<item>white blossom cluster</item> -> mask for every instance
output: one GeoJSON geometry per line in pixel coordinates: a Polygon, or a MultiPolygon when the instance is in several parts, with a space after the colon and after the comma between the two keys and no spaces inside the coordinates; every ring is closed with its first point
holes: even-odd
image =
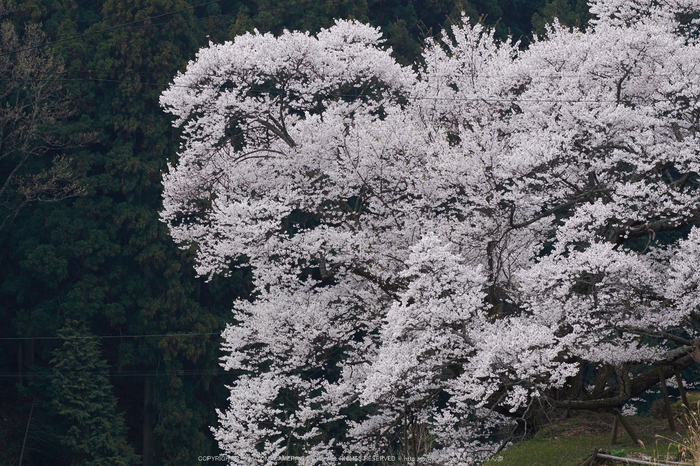
{"type": "Polygon", "coordinates": [[[700,2],[675,0],[660,7],[652,0],[598,0],[590,5],[596,18],[584,34],[555,24],[524,51],[516,44],[495,42],[492,31],[464,22],[425,47],[424,62],[415,72],[394,62],[377,29],[347,20],[319,33],[246,34],[224,44],[205,47],[160,99],[185,137],[177,161],[164,176],[164,219],[176,241],[197,247],[199,274],[225,273],[232,260],[244,259],[254,272],[255,299],[235,302],[233,322],[224,332],[224,367],[242,374],[231,387],[230,406],[220,413],[215,435],[232,464],[272,464],[285,455],[304,456],[310,464],[332,464],[342,455],[375,456],[417,454],[422,462],[449,465],[477,464],[495,451],[488,435],[508,421],[498,413],[520,413],[552,389],[565,389],[585,364],[652,364],[678,345],[660,336],[672,333],[695,337],[687,318],[700,307],[700,231],[692,226],[700,220],[700,145],[700,48],[696,21],[680,22],[700,10],[700,2]]]}

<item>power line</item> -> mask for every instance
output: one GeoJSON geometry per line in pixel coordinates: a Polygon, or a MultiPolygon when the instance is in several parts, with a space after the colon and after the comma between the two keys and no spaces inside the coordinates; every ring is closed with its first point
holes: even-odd
{"type": "Polygon", "coordinates": [[[49,42],[39,45],[11,51],[0,54],[0,57],[9,55],[15,53],[37,49],[56,44],[106,32],[108,32],[127,27],[132,25],[159,18],[175,14],[216,3],[217,3],[221,0],[215,0],[209,2],[200,4],[177,10],[145,18],[98,30],[75,35],[70,37],[49,42]]]}
{"type": "Polygon", "coordinates": [[[134,338],[155,338],[178,337],[205,336],[220,335],[222,332],[202,332],[200,333],[183,333],[161,334],[141,334],[119,335],[99,335],[77,336],[70,336],[66,337],[54,336],[22,337],[0,337],[0,341],[34,340],[67,340],[90,339],[111,339],[134,338]]]}
{"type": "MultiPolygon", "coordinates": [[[[413,96],[404,98],[411,101],[422,100],[446,101],[485,102],[539,102],[562,103],[614,103],[619,101],[616,99],[536,99],[508,98],[482,97],[422,97],[413,96]]],[[[76,82],[88,82],[90,81],[99,82],[133,84],[158,87],[171,87],[193,89],[213,89],[219,86],[208,86],[178,85],[170,83],[164,84],[150,82],[134,81],[94,78],[54,78],[40,79],[2,78],[0,81],[43,81],[76,82]]],[[[328,93],[323,96],[340,98],[349,97],[361,97],[363,94],[350,94],[328,93]]],[[[248,90],[247,93],[252,93],[261,95],[270,94],[270,92],[264,91],[256,91],[248,90]]],[[[317,95],[309,93],[308,94],[296,93],[302,95],[317,95]]]]}
{"type": "MultiPolygon", "coordinates": [[[[97,375],[102,375],[110,377],[125,377],[136,376],[144,377],[148,376],[152,377],[157,376],[184,376],[215,375],[237,376],[236,371],[231,371],[223,369],[182,369],[168,372],[148,370],[105,371],[54,371],[16,372],[6,372],[0,373],[0,378],[14,378],[45,377],[66,376],[97,375]]],[[[309,377],[313,377],[324,369],[320,367],[313,370],[306,375],[309,377]]]]}
{"type": "MultiPolygon", "coordinates": [[[[55,73],[58,74],[79,73],[112,74],[122,74],[151,75],[155,74],[154,71],[141,71],[133,70],[127,71],[83,69],[71,69],[55,73]]],[[[584,74],[551,72],[546,72],[539,74],[528,74],[525,78],[542,79],[557,79],[591,77],[584,74]]],[[[676,77],[680,73],[670,72],[661,73],[652,71],[642,75],[630,75],[628,79],[655,77],[661,78],[670,77],[676,77]]],[[[455,73],[441,74],[440,73],[417,73],[426,78],[436,77],[443,78],[454,78],[459,75],[455,73]]],[[[484,78],[501,78],[510,75],[502,73],[498,74],[490,73],[485,74],[477,74],[477,77],[484,78]]],[[[700,76],[700,71],[688,71],[680,74],[681,77],[700,76]]],[[[619,79],[619,76],[598,76],[594,78],[603,79],[619,79]]],[[[214,78],[221,77],[221,75],[203,75],[199,78],[214,78]]],[[[23,81],[23,78],[3,78],[1,79],[23,81]]],[[[40,80],[43,78],[29,78],[29,80],[40,80]]],[[[168,79],[172,79],[171,75],[168,79]]]]}
{"type": "Polygon", "coordinates": [[[236,375],[223,370],[211,369],[202,369],[196,370],[176,370],[168,373],[164,372],[148,371],[140,371],[136,370],[132,371],[68,371],[63,372],[61,371],[56,372],[50,371],[24,372],[6,372],[0,373],[0,378],[19,378],[68,376],[66,377],[89,375],[101,375],[109,377],[121,377],[138,376],[142,377],[151,376],[188,376],[211,375],[236,375]]]}

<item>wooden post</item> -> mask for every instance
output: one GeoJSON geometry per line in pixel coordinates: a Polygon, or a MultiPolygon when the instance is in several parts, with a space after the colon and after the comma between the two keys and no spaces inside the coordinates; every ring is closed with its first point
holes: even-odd
{"type": "Polygon", "coordinates": [[[689,412],[690,408],[686,393],[683,385],[683,381],[680,369],[676,366],[673,366],[674,370],[676,379],[681,397],[682,402],[685,407],[689,412]]]}
{"type": "Polygon", "coordinates": [[[595,449],[592,455],[589,456],[581,463],[577,466],[592,466],[597,458],[598,450],[599,449],[595,449]]]}
{"type": "Polygon", "coordinates": [[[659,376],[662,393],[663,394],[669,427],[672,432],[676,432],[673,416],[672,410],[664,375],[661,367],[659,366],[657,370],[659,376]]]}
{"type": "Polygon", "coordinates": [[[643,444],[638,437],[636,433],[632,427],[622,415],[619,410],[615,409],[614,413],[618,419],[620,424],[621,424],[629,434],[635,444],[643,445],[643,444]]]}
{"type": "Polygon", "coordinates": [[[612,431],[610,445],[615,445],[617,438],[619,426],[619,420],[617,416],[615,416],[612,431]]]}

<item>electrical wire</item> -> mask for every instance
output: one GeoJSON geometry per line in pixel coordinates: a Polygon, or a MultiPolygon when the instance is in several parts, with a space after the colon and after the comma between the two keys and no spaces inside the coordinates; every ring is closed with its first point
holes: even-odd
{"type": "Polygon", "coordinates": [[[198,370],[176,370],[169,373],[152,371],[140,371],[136,370],[132,371],[59,371],[55,372],[51,371],[23,372],[6,372],[0,373],[0,378],[14,378],[51,377],[62,376],[71,377],[89,375],[101,375],[109,377],[138,377],[171,376],[192,376],[215,375],[226,375],[235,376],[235,374],[227,372],[223,370],[212,369],[208,370],[202,369],[198,370]]]}
{"type": "MultiPolygon", "coordinates": [[[[488,102],[536,102],[559,103],[614,103],[619,101],[615,99],[535,99],[480,97],[424,97],[412,96],[404,99],[414,101],[423,100],[441,101],[488,102]]],[[[123,84],[131,84],[158,87],[170,87],[194,89],[212,89],[217,86],[193,86],[177,85],[172,83],[164,84],[149,82],[117,80],[113,79],[89,78],[52,78],[42,79],[0,78],[0,82],[5,81],[38,81],[43,82],[47,81],[70,82],[88,82],[90,81],[123,84]]],[[[360,97],[362,95],[352,94],[326,93],[325,96],[340,98],[360,97]]],[[[249,90],[248,93],[253,93],[261,95],[269,94],[269,92],[263,91],[255,91],[249,90]]],[[[316,95],[314,94],[304,94],[307,95],[316,95]]]]}
{"type": "MultiPolygon", "coordinates": [[[[67,376],[96,375],[103,375],[109,377],[144,377],[167,376],[201,376],[205,375],[238,377],[236,372],[219,369],[182,369],[180,370],[174,370],[170,372],[141,370],[121,371],[46,371],[24,372],[10,372],[0,373],[0,378],[17,378],[46,377],[67,376]]],[[[317,368],[306,375],[310,378],[313,377],[323,370],[323,368],[317,368]]]]}
{"type": "Polygon", "coordinates": [[[76,336],[63,337],[57,336],[16,337],[0,337],[0,341],[11,341],[34,340],[68,340],[91,339],[114,339],[137,338],[155,338],[178,337],[206,336],[221,335],[221,332],[202,332],[200,333],[182,333],[160,334],[141,334],[119,335],[98,335],[76,336]]]}

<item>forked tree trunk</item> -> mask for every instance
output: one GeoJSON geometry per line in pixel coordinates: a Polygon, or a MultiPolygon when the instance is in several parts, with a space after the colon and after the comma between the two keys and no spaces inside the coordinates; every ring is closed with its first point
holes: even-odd
{"type": "Polygon", "coordinates": [[[689,367],[696,363],[692,355],[688,353],[692,350],[691,346],[686,348],[679,348],[671,352],[675,357],[666,361],[669,365],[658,369],[654,368],[631,379],[628,393],[620,394],[616,389],[619,387],[611,387],[600,393],[598,397],[592,399],[576,400],[554,401],[554,405],[561,408],[590,410],[603,409],[611,409],[620,408],[631,398],[639,395],[653,387],[659,383],[659,370],[663,378],[674,376],[674,369],[671,365],[676,365],[679,370],[689,367]]]}

